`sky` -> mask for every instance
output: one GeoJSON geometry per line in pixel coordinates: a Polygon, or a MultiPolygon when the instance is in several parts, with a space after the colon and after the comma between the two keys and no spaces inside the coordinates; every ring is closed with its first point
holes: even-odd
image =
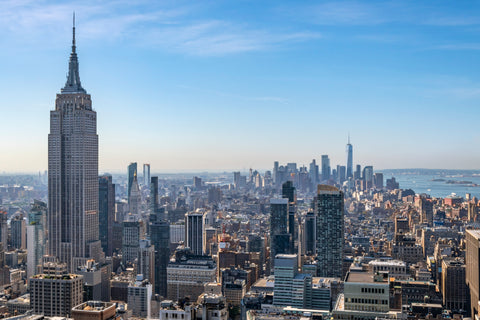
{"type": "Polygon", "coordinates": [[[257,169],[272,169],[274,160],[306,165],[325,154],[330,156],[332,167],[346,164],[345,147],[349,133],[354,152],[354,164],[373,165],[375,169],[398,168],[433,168],[480,169],[480,134],[478,122],[480,114],[480,1],[160,1],[78,1],[0,0],[0,172],[34,172],[46,169],[50,110],[54,109],[55,97],[65,83],[71,44],[72,11],[76,13],[76,37],[82,85],[92,97],[98,120],[100,172],[124,172],[129,162],[150,163],[153,172],[222,171],[257,169]]]}

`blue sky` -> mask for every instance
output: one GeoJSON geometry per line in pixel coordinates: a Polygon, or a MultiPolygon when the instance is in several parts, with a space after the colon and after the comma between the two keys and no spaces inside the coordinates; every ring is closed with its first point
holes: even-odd
{"type": "Polygon", "coordinates": [[[153,172],[204,170],[215,171],[271,168],[274,160],[308,165],[313,158],[319,160],[322,154],[329,154],[333,165],[346,163],[345,146],[349,132],[354,146],[354,162],[379,168],[409,168],[413,167],[475,169],[480,168],[480,135],[478,127],[480,94],[480,3],[472,1],[127,1],[53,1],[1,0],[0,8],[0,171],[36,171],[46,169],[49,110],[54,108],[55,95],[64,86],[70,50],[72,11],[77,13],[77,47],[82,85],[91,95],[98,117],[101,171],[124,171],[130,161],[151,163],[153,172]]]}

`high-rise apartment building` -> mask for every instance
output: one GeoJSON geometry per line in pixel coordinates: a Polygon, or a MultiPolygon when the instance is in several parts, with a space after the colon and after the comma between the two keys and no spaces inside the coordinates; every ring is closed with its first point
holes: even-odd
{"type": "Polygon", "coordinates": [[[42,314],[49,317],[59,316],[60,317],[69,317],[71,314],[72,308],[82,303],[83,301],[83,276],[74,274],[54,275],[39,274],[30,279],[30,300],[31,308],[35,314],[42,314]]]}
{"type": "Polygon", "coordinates": [[[346,172],[346,178],[353,178],[353,148],[350,142],[350,137],[348,137],[348,142],[346,146],[347,159],[346,172]]]}
{"type": "Polygon", "coordinates": [[[317,276],[324,277],[342,277],[344,238],[344,197],[343,192],[334,187],[325,185],[318,185],[318,195],[314,199],[314,211],[316,215],[316,240],[317,262],[317,276]]]}
{"type": "Polygon", "coordinates": [[[113,252],[113,225],[115,221],[115,184],[112,183],[112,175],[104,175],[99,177],[99,236],[103,250],[107,256],[112,256],[113,252]]]}
{"type": "Polygon", "coordinates": [[[143,164],[143,182],[144,186],[148,186],[150,182],[150,164],[143,164]]]}
{"type": "Polygon", "coordinates": [[[92,108],[91,97],[81,85],[75,39],[75,24],[73,30],[72,51],[70,57],[68,74],[66,83],[56,98],[55,109],[50,112],[50,132],[48,138],[48,208],[49,254],[58,258],[62,262],[66,262],[70,269],[79,261],[83,261],[87,258],[99,259],[101,248],[99,239],[98,196],[98,136],[96,130],[96,113],[92,108]]]}
{"type": "Polygon", "coordinates": [[[205,214],[201,210],[196,212],[192,212],[185,214],[185,227],[186,237],[185,235],[186,242],[186,246],[190,248],[193,254],[198,255],[203,255],[203,246],[204,228],[204,224],[205,214]]]}

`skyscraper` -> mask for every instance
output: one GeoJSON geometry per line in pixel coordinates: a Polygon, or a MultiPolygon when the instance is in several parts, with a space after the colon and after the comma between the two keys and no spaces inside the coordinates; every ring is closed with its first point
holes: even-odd
{"type": "Polygon", "coordinates": [[[316,187],[318,183],[319,173],[319,168],[317,164],[315,159],[314,158],[310,164],[309,171],[309,175],[312,185],[314,188],[316,187]]]}
{"type": "Polygon", "coordinates": [[[37,266],[41,264],[42,258],[44,254],[44,249],[46,241],[46,222],[47,204],[41,201],[35,200],[29,213],[29,223],[27,227],[27,277],[29,278],[37,273],[37,266]]]}
{"type": "Polygon", "coordinates": [[[167,297],[167,267],[169,262],[170,256],[170,225],[166,221],[158,220],[150,223],[149,227],[150,233],[150,238],[153,245],[155,249],[155,273],[154,292],[164,297],[167,297]]]}
{"type": "Polygon", "coordinates": [[[322,179],[322,181],[328,181],[330,178],[331,171],[330,162],[328,155],[322,155],[321,158],[322,173],[321,171],[322,179]]]}
{"type": "Polygon", "coordinates": [[[136,174],[134,174],[132,184],[130,188],[130,192],[128,201],[130,213],[134,215],[138,215],[140,213],[141,201],[141,194],[136,174]]]}
{"type": "Polygon", "coordinates": [[[49,254],[58,258],[61,262],[65,262],[70,269],[75,261],[79,262],[87,258],[93,258],[98,259],[100,252],[98,206],[98,136],[96,130],[96,113],[92,108],[91,97],[81,85],[79,74],[79,66],[76,52],[75,33],[75,23],[73,29],[72,47],[66,84],[56,96],[55,110],[50,111],[50,132],[48,138],[48,219],[49,241],[49,254]]]}
{"type": "Polygon", "coordinates": [[[143,177],[144,181],[143,182],[144,186],[148,186],[150,182],[150,164],[143,164],[143,177]]]}
{"type": "Polygon", "coordinates": [[[346,146],[347,160],[346,173],[346,177],[347,179],[352,177],[353,179],[353,148],[351,144],[350,143],[350,135],[348,138],[348,142],[346,146]]]}
{"type": "Polygon", "coordinates": [[[365,186],[367,189],[371,189],[373,186],[373,174],[374,174],[373,170],[373,166],[365,166],[363,170],[363,178],[365,182],[365,186]]]}
{"type": "Polygon", "coordinates": [[[278,254],[287,254],[291,252],[291,241],[292,237],[288,231],[289,223],[288,225],[289,206],[289,202],[287,198],[280,199],[270,199],[270,253],[271,271],[274,267],[275,257],[278,254]]]}
{"type": "Polygon", "coordinates": [[[318,185],[318,195],[314,199],[314,209],[316,216],[316,237],[317,263],[317,276],[324,277],[342,277],[344,239],[344,194],[335,187],[324,185],[318,185]]]}
{"type": "Polygon", "coordinates": [[[159,177],[155,176],[151,177],[150,184],[150,213],[152,214],[156,214],[158,210],[159,206],[159,200],[158,193],[159,189],[158,184],[158,178],[159,177]]]}
{"type": "Polygon", "coordinates": [[[193,212],[185,214],[185,218],[186,246],[190,248],[193,254],[198,255],[203,255],[203,248],[204,226],[204,212],[199,211],[197,212],[193,212]]]}
{"type": "Polygon", "coordinates": [[[294,252],[294,246],[296,238],[295,218],[296,208],[295,203],[296,205],[296,190],[294,186],[292,181],[287,181],[282,184],[282,198],[288,199],[288,232],[291,236],[290,252],[294,252]]]}
{"type": "Polygon", "coordinates": [[[115,221],[115,184],[112,183],[112,175],[104,175],[99,177],[99,228],[100,232],[99,236],[103,250],[107,256],[112,256],[113,252],[113,225],[115,221]]]}
{"type": "Polygon", "coordinates": [[[128,175],[127,194],[127,198],[129,202],[130,200],[130,198],[131,188],[133,184],[134,177],[138,176],[137,175],[137,163],[135,162],[128,164],[128,175]]]}

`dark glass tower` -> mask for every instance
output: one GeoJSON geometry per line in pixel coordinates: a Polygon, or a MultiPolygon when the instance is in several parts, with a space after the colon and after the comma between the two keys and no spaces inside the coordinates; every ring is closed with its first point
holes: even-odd
{"type": "Polygon", "coordinates": [[[160,220],[151,222],[149,226],[150,234],[150,238],[151,242],[155,249],[155,275],[154,292],[166,298],[167,296],[167,267],[169,262],[170,256],[170,225],[165,221],[160,220]]]}
{"type": "Polygon", "coordinates": [[[48,213],[49,254],[58,258],[61,262],[65,262],[70,269],[88,258],[98,259],[100,252],[98,206],[98,136],[96,130],[96,113],[92,108],[91,97],[81,85],[75,39],[75,23],[73,29],[72,51],[70,57],[68,74],[66,84],[56,98],[55,109],[50,112],[50,132],[48,138],[48,213]]]}
{"type": "Polygon", "coordinates": [[[100,229],[99,235],[103,251],[104,251],[107,256],[112,256],[113,252],[113,226],[115,219],[115,184],[112,183],[112,175],[104,175],[99,177],[99,231],[100,229]]]}
{"type": "Polygon", "coordinates": [[[314,199],[314,211],[316,215],[316,240],[317,262],[317,276],[322,277],[342,277],[343,262],[344,234],[344,197],[343,193],[334,187],[326,185],[318,185],[318,195],[314,199]]]}
{"type": "Polygon", "coordinates": [[[130,163],[130,164],[128,167],[128,177],[127,194],[127,198],[130,205],[130,200],[131,190],[133,183],[134,179],[137,175],[137,164],[135,161],[134,163],[130,163]]]}

